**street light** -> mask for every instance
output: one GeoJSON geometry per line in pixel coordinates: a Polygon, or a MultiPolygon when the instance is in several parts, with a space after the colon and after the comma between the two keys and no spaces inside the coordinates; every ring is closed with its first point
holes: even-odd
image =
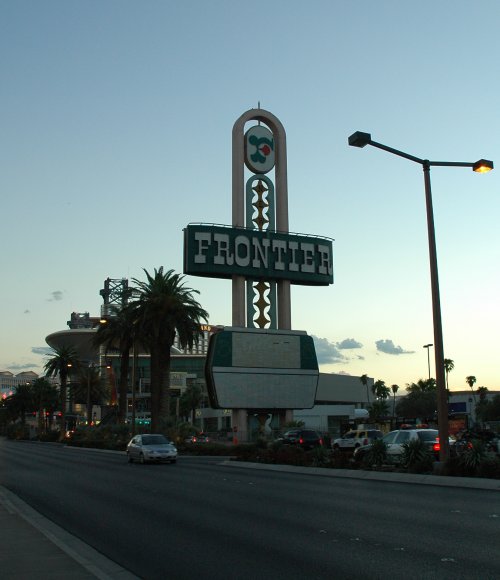
{"type": "Polygon", "coordinates": [[[422,346],[427,349],[428,365],[428,372],[429,382],[431,377],[430,370],[430,358],[429,349],[434,345],[430,343],[422,346]]]}
{"type": "Polygon", "coordinates": [[[437,261],[435,233],[431,191],[430,172],[430,166],[446,166],[469,167],[475,172],[484,173],[493,169],[493,161],[482,159],[476,162],[451,162],[431,161],[417,157],[371,140],[371,134],[358,131],[351,135],[348,140],[349,145],[361,148],[370,145],[422,165],[424,176],[427,216],[428,242],[429,248],[433,316],[436,375],[438,424],[440,443],[440,461],[445,462],[449,456],[448,407],[446,391],[444,363],[444,355],[439,287],[437,261]]]}

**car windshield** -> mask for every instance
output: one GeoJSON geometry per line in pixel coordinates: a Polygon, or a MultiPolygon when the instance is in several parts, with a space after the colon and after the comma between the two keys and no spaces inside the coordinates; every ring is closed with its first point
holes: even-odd
{"type": "Polygon", "coordinates": [[[161,445],[170,443],[170,442],[165,436],[161,435],[146,435],[142,437],[142,441],[143,445],[161,445]]]}
{"type": "Polygon", "coordinates": [[[438,430],[434,430],[430,429],[432,430],[420,431],[417,434],[419,439],[423,441],[434,441],[438,436],[438,430]]]}
{"type": "Polygon", "coordinates": [[[350,432],[352,433],[346,433],[343,438],[346,439],[351,439],[355,438],[356,433],[354,432],[350,432]]]}

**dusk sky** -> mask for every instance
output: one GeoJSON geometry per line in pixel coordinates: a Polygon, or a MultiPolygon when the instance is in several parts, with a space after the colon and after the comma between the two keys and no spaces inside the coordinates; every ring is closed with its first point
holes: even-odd
{"type": "MultiPolygon", "coordinates": [[[[467,389],[466,376],[475,375],[479,386],[500,390],[498,355],[500,276],[500,126],[499,103],[500,7],[499,1],[423,0],[417,3],[382,0],[274,0],[246,2],[235,0],[43,0],[0,0],[0,205],[2,220],[0,370],[42,372],[47,334],[64,329],[73,311],[99,316],[102,299],[99,294],[106,278],[140,278],[160,266],[182,272],[183,228],[190,222],[231,224],[231,130],[238,116],[259,104],[281,120],[287,133],[290,231],[334,238],[334,284],[328,287],[292,286],[292,327],[315,336],[322,371],[369,376],[402,387],[428,375],[427,352],[422,345],[434,342],[423,174],[420,165],[371,147],[349,148],[347,138],[357,130],[371,133],[374,140],[428,160],[473,162],[481,158],[492,159],[499,169],[481,176],[466,168],[435,167],[431,171],[442,309],[445,357],[454,360],[455,368],[449,377],[451,389],[467,389]]],[[[187,276],[186,285],[197,290],[212,324],[231,324],[231,281],[187,276]]]]}

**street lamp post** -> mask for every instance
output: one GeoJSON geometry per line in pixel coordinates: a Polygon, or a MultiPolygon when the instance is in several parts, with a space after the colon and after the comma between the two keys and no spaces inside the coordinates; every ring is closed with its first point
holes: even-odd
{"type": "Polygon", "coordinates": [[[434,345],[430,343],[429,344],[423,345],[423,348],[427,349],[428,367],[428,374],[429,382],[431,377],[430,368],[430,356],[429,349],[434,345]]]}
{"type": "Polygon", "coordinates": [[[493,161],[482,159],[474,163],[466,162],[453,162],[431,161],[417,157],[371,140],[371,134],[358,131],[351,135],[348,140],[349,145],[361,148],[370,145],[419,164],[423,167],[425,189],[430,268],[433,314],[435,360],[436,372],[437,402],[438,424],[440,443],[440,461],[445,462],[449,456],[448,407],[446,392],[442,327],[435,235],[430,176],[430,166],[471,167],[475,172],[484,173],[493,169],[493,161]]]}

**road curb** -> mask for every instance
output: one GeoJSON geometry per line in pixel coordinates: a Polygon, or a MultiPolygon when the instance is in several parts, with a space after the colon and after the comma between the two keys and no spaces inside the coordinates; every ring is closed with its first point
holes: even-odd
{"type": "Polygon", "coordinates": [[[109,559],[87,544],[63,529],[35,510],[11,491],[0,484],[0,504],[6,509],[9,514],[16,514],[38,531],[67,555],[95,577],[101,580],[139,580],[139,578],[109,559]]]}
{"type": "Polygon", "coordinates": [[[494,479],[458,477],[418,474],[357,470],[324,468],[269,464],[227,460],[220,463],[224,466],[293,473],[304,475],[310,475],[349,479],[356,479],[391,482],[395,483],[418,484],[446,487],[477,489],[493,491],[500,491],[500,480],[494,479]]]}

